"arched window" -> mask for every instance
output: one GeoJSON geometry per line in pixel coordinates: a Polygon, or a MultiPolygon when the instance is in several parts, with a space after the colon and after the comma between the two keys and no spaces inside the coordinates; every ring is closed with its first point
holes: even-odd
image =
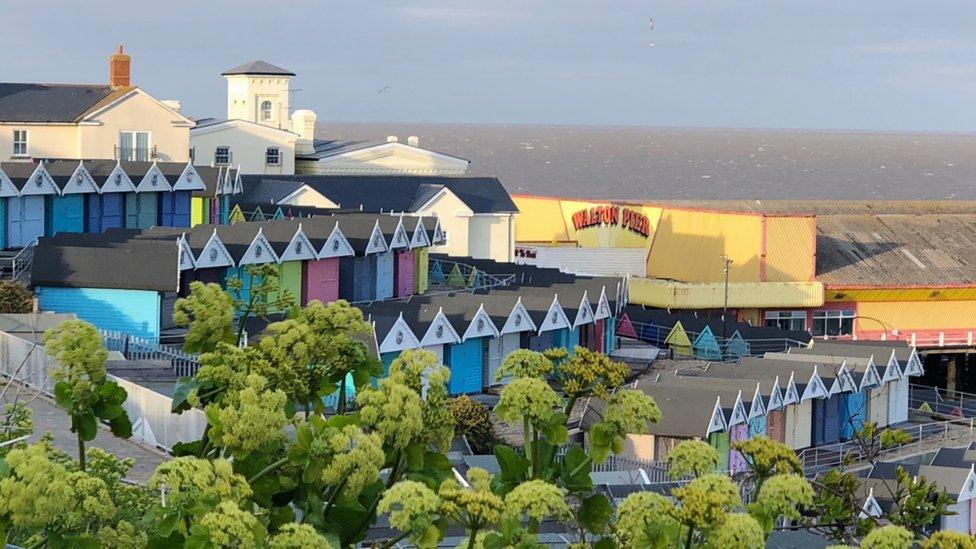
{"type": "Polygon", "coordinates": [[[271,120],[272,116],[272,104],[270,100],[266,100],[261,102],[260,107],[260,112],[261,120],[271,120]]]}

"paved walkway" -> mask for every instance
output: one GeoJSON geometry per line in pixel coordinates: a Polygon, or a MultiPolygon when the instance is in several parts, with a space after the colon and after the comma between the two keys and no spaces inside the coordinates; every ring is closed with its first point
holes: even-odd
{"type": "MultiPolygon", "coordinates": [[[[29,406],[32,410],[35,430],[31,440],[36,440],[47,431],[53,434],[53,444],[77,459],[77,440],[74,433],[70,432],[70,420],[63,410],[51,399],[43,395],[37,395],[33,390],[13,384],[3,398],[3,405],[12,402],[19,395],[20,402],[29,401],[29,406]]],[[[158,464],[168,459],[166,454],[139,444],[113,436],[108,428],[101,425],[94,441],[86,443],[86,447],[99,447],[121,458],[130,457],[136,462],[128,474],[128,480],[142,483],[146,482],[158,464]]]]}

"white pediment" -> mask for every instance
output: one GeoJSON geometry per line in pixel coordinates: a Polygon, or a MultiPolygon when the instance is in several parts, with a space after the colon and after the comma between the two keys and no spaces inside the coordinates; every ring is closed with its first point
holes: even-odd
{"type": "Polygon", "coordinates": [[[877,518],[881,517],[883,513],[882,509],[873,494],[873,487],[869,489],[869,493],[863,505],[859,516],[862,520],[870,518],[877,518]]]}
{"type": "Polygon", "coordinates": [[[197,269],[219,267],[235,267],[233,259],[219,237],[216,227],[207,243],[201,251],[200,255],[195,258],[194,262],[197,269]]]}
{"type": "Polygon", "coordinates": [[[846,364],[846,359],[842,364],[837,373],[837,376],[835,381],[839,383],[840,392],[849,393],[856,392],[858,388],[851,373],[846,364]]]}
{"type": "Polygon", "coordinates": [[[563,309],[559,303],[557,294],[554,298],[538,331],[539,334],[550,331],[562,329],[570,329],[571,325],[563,309]]]}
{"type": "Polygon", "coordinates": [[[107,193],[126,192],[135,192],[136,188],[135,185],[123,169],[121,165],[117,163],[98,192],[103,194],[107,193]]]}
{"type": "Polygon", "coordinates": [[[192,163],[188,163],[184,168],[181,174],[177,180],[172,186],[172,190],[177,191],[202,191],[206,189],[204,182],[192,163]]]}
{"type": "Polygon", "coordinates": [[[0,198],[19,196],[19,192],[16,187],[12,182],[4,171],[0,167],[0,198]]]}
{"type": "Polygon", "coordinates": [[[600,320],[610,318],[612,314],[606,294],[605,289],[605,285],[601,289],[601,294],[597,304],[597,308],[594,312],[594,316],[595,320],[600,320]]]}
{"type": "Polygon", "coordinates": [[[387,142],[354,150],[342,152],[321,157],[317,169],[324,173],[367,174],[404,174],[427,175],[460,175],[466,172],[469,161],[418,147],[397,142],[387,142]]]}
{"type": "Polygon", "coordinates": [[[594,320],[594,313],[590,304],[587,293],[585,290],[577,312],[576,318],[574,319],[573,326],[575,328],[583,325],[592,323],[594,320]]]}
{"type": "Polygon", "coordinates": [[[280,256],[280,261],[292,261],[313,260],[318,258],[312,244],[304,232],[300,223],[295,233],[284,252],[280,256]]]}
{"type": "Polygon", "coordinates": [[[172,190],[170,185],[165,176],[154,161],[144,176],[136,186],[136,192],[168,192],[172,190]]]}
{"type": "Polygon", "coordinates": [[[878,372],[872,356],[869,359],[862,378],[859,390],[864,390],[870,388],[880,386],[880,376],[878,372]]]}
{"type": "MultiPolygon", "coordinates": [[[[924,367],[916,348],[912,347],[909,359],[905,369],[904,374],[913,377],[924,375],[924,367]]],[[[892,352],[892,358],[895,354],[894,350],[892,352]]]]}
{"type": "Polygon", "coordinates": [[[421,346],[428,346],[442,344],[451,344],[460,343],[462,340],[441,309],[440,309],[421,340],[421,346]]]}
{"type": "Polygon", "coordinates": [[[89,172],[80,161],[77,167],[61,190],[62,195],[74,194],[97,193],[98,189],[96,184],[93,178],[89,172]]]}
{"type": "Polygon", "coordinates": [[[195,265],[192,252],[186,240],[185,233],[180,236],[177,242],[177,244],[179,255],[179,267],[180,271],[194,269],[195,265]]]}
{"type": "Polygon", "coordinates": [[[400,315],[384,338],[379,348],[380,353],[395,352],[410,349],[415,349],[420,347],[421,345],[419,340],[404,320],[401,313],[400,315]]]}
{"type": "Polygon", "coordinates": [[[728,424],[724,416],[723,410],[721,403],[720,397],[717,397],[710,420],[706,436],[716,432],[723,432],[728,430],[728,424]]]}
{"type": "Polygon", "coordinates": [[[445,244],[446,241],[439,219],[435,222],[435,225],[433,232],[433,236],[432,245],[438,245],[445,244]]]}
{"type": "Polygon", "coordinates": [[[784,406],[789,405],[800,403],[799,394],[795,382],[795,376],[794,372],[791,372],[783,402],[784,406]]]}
{"type": "Polygon", "coordinates": [[[536,331],[537,328],[519,297],[501,330],[501,334],[519,333],[529,331],[536,331]]]}
{"type": "Polygon", "coordinates": [[[815,365],[814,371],[811,375],[801,398],[801,402],[812,399],[829,398],[829,393],[822,379],[817,372],[817,368],[815,365]]]}
{"type": "Polygon", "coordinates": [[[748,421],[748,416],[746,412],[742,398],[741,389],[737,395],[735,403],[731,412],[731,416],[729,422],[728,421],[729,426],[733,426],[745,423],[748,421]]]}
{"type": "Polygon", "coordinates": [[[766,411],[763,402],[763,398],[760,391],[760,384],[757,383],[748,414],[749,419],[754,419],[766,416],[766,411]]]}
{"type": "Polygon", "coordinates": [[[51,195],[60,194],[60,190],[47,170],[43,162],[38,162],[34,170],[20,191],[20,196],[37,195],[51,195]]]}
{"type": "Polygon", "coordinates": [[[973,464],[970,469],[966,479],[961,487],[960,486],[957,502],[962,503],[976,498],[976,464],[973,464]]]}
{"type": "Polygon", "coordinates": [[[388,252],[389,248],[381,229],[377,219],[372,232],[365,253],[367,255],[377,253],[388,252]]]}
{"type": "Polygon", "coordinates": [[[430,240],[427,234],[426,229],[423,223],[422,218],[418,217],[416,226],[413,232],[411,239],[410,247],[411,249],[425,247],[430,247],[430,240]]]}
{"type": "Polygon", "coordinates": [[[239,266],[254,264],[278,263],[281,262],[263,233],[263,229],[259,228],[257,233],[238,263],[239,266]]]}
{"type": "Polygon", "coordinates": [[[338,221],[318,254],[318,259],[324,259],[336,257],[350,257],[355,255],[353,248],[340,229],[338,221]]]}
{"type": "Polygon", "coordinates": [[[884,372],[882,375],[882,383],[884,384],[901,379],[903,375],[898,361],[895,357],[893,353],[887,364],[884,372]]]}
{"type": "Polygon", "coordinates": [[[784,402],[782,392],[779,386],[779,376],[777,375],[773,381],[772,388],[770,392],[768,408],[772,411],[777,410],[782,410],[784,406],[784,402]]]}
{"type": "Polygon", "coordinates": [[[233,180],[231,174],[231,167],[227,167],[222,170],[218,170],[218,194],[223,195],[229,195],[233,194],[233,180]]]}
{"type": "Polygon", "coordinates": [[[482,303],[472,319],[461,339],[465,341],[471,338],[490,337],[499,337],[499,332],[486,312],[482,303]]]}
{"type": "Polygon", "coordinates": [[[234,179],[232,187],[232,194],[241,194],[243,191],[243,186],[241,176],[240,164],[237,169],[234,173],[234,179]]]}
{"type": "Polygon", "coordinates": [[[410,247],[410,239],[403,225],[403,217],[401,216],[398,221],[398,223],[394,231],[390,245],[390,249],[405,249],[410,247]]]}

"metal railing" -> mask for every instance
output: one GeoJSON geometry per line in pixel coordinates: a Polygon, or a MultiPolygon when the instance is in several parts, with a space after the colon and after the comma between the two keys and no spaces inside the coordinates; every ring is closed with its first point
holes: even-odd
{"type": "Polygon", "coordinates": [[[31,272],[33,261],[33,256],[36,240],[30,243],[19,251],[11,260],[11,280],[22,282],[29,285],[31,272]]]}
{"type": "MultiPolygon", "coordinates": [[[[933,443],[957,439],[976,440],[975,421],[972,417],[956,419],[901,428],[911,439],[910,442],[876,451],[876,457],[883,459],[914,451],[921,451],[933,443]]],[[[811,476],[829,469],[842,466],[853,467],[863,464],[871,457],[857,441],[850,441],[805,449],[798,453],[805,474],[811,476]]]]}
{"type": "MultiPolygon", "coordinates": [[[[489,274],[471,265],[448,260],[433,260],[428,268],[428,280],[431,286],[423,295],[443,295],[460,292],[472,292],[479,290],[511,285],[516,282],[516,274],[489,274]],[[448,266],[448,273],[443,272],[445,266],[448,266]]],[[[361,305],[379,302],[387,302],[408,301],[415,296],[412,295],[382,299],[366,300],[352,302],[353,305],[361,305]]]]}
{"type": "Polygon", "coordinates": [[[673,326],[666,326],[653,323],[636,322],[632,321],[633,326],[639,340],[664,349],[670,348],[677,357],[683,357],[717,361],[735,361],[744,356],[762,356],[768,352],[787,352],[790,348],[801,347],[806,347],[807,343],[789,338],[755,338],[743,339],[723,337],[719,334],[713,334],[714,346],[702,344],[694,346],[702,332],[684,330],[692,345],[682,346],[667,342],[668,337],[672,330],[673,326]]]}
{"type": "Polygon", "coordinates": [[[159,360],[168,361],[174,373],[181,376],[193,376],[200,367],[198,355],[191,354],[178,349],[161,345],[151,340],[116,331],[100,330],[106,349],[110,351],[118,351],[128,360],[159,360]]]}
{"type": "Polygon", "coordinates": [[[919,410],[926,406],[934,414],[966,418],[976,417],[976,394],[915,384],[909,384],[909,409],[919,410]]]}

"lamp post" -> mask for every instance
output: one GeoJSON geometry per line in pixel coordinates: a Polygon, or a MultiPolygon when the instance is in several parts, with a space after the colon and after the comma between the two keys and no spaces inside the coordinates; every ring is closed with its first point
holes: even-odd
{"type": "Polygon", "coordinates": [[[722,322],[722,335],[723,343],[727,343],[727,317],[729,288],[729,279],[730,267],[734,260],[726,254],[721,254],[720,258],[724,263],[724,298],[722,322]]]}

